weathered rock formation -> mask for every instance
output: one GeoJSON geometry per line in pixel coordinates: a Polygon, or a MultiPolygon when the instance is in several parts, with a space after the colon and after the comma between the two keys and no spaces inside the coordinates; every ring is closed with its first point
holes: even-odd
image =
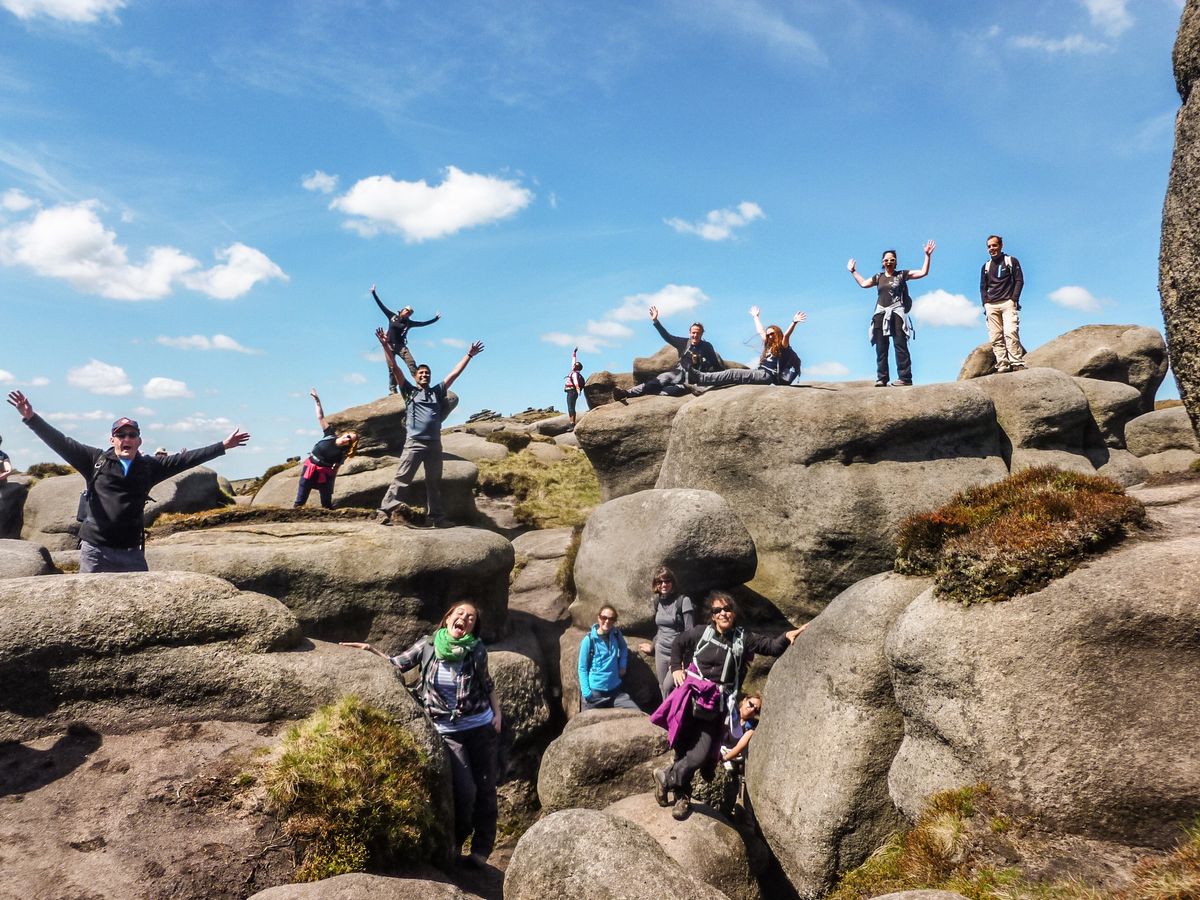
{"type": "Polygon", "coordinates": [[[580,445],[592,463],[600,483],[602,501],[653,488],[657,481],[666,452],[675,415],[691,398],[651,396],[624,404],[609,403],[593,410],[579,422],[575,433],[580,445]]]}
{"type": "Polygon", "coordinates": [[[56,571],[51,561],[50,553],[43,546],[26,541],[7,539],[0,539],[0,578],[10,578],[52,574],[56,571]]]}
{"type": "Polygon", "coordinates": [[[454,885],[420,878],[399,878],[361,873],[350,873],[310,883],[282,885],[253,894],[248,900],[468,900],[468,895],[454,885]]]}
{"type": "Polygon", "coordinates": [[[1134,325],[1086,325],[1068,332],[1029,352],[1024,360],[1030,368],[1045,367],[1057,369],[1069,375],[1123,383],[1135,387],[1141,395],[1143,412],[1153,410],[1155,393],[1166,375],[1168,364],[1166,346],[1161,334],[1156,329],[1134,325]]]}
{"type": "Polygon", "coordinates": [[[328,640],[366,640],[392,653],[405,649],[432,629],[450,603],[468,598],[480,608],[482,633],[487,640],[497,639],[505,627],[508,574],[513,564],[513,546],[499,535],[479,529],[460,528],[432,531],[380,526],[369,522],[319,522],[247,524],[173,534],[147,545],[147,557],[150,569],[201,572],[223,578],[245,590],[263,592],[283,602],[299,619],[307,635],[328,640]]]}

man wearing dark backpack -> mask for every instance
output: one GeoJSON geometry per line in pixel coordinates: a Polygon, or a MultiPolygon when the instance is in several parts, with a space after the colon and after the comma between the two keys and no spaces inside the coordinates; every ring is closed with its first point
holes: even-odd
{"type": "Polygon", "coordinates": [[[144,508],[153,486],[195,466],[224,454],[226,450],[245,445],[250,434],[235,429],[225,440],[203,448],[177,453],[160,459],[138,453],[142,442],[138,422],[122,417],[113,423],[110,433],[110,449],[103,450],[80,443],[60,432],[35,413],[29,400],[19,390],[8,394],[8,401],[37,436],[85,478],[88,486],[80,510],[80,573],[148,571],[144,550],[144,508]]]}
{"type": "Polygon", "coordinates": [[[1004,253],[1002,236],[988,235],[986,246],[990,258],[981,267],[980,294],[985,313],[989,337],[995,358],[997,373],[1023,370],[1025,350],[1019,339],[1020,296],[1023,290],[1023,275],[1019,260],[1004,253]]]}

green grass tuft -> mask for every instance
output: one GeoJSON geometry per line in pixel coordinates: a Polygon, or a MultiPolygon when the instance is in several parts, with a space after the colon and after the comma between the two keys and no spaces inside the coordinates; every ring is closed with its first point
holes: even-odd
{"type": "Polygon", "coordinates": [[[526,432],[518,432],[501,429],[487,434],[485,441],[503,446],[511,453],[516,453],[522,450],[532,442],[532,436],[526,432]]]}
{"type": "Polygon", "coordinates": [[[556,582],[565,594],[573,598],[576,594],[576,587],[574,577],[574,567],[581,543],[582,525],[576,525],[558,568],[556,575],[556,582]]]}
{"type": "Polygon", "coordinates": [[[382,869],[432,859],[445,848],[446,835],[435,814],[433,768],[413,737],[385,713],[367,706],[356,697],[348,696],[331,706],[326,706],[289,731],[262,776],[271,808],[284,819],[285,831],[300,842],[304,853],[295,877],[302,881],[313,881],[349,872],[382,869]]]}
{"type": "Polygon", "coordinates": [[[580,526],[600,500],[599,484],[594,471],[585,454],[572,448],[564,448],[564,459],[554,462],[543,462],[527,452],[512,454],[501,460],[482,460],[477,464],[480,472],[478,486],[483,493],[494,496],[513,495],[517,501],[513,511],[516,520],[540,529],[547,528],[580,526]]]}
{"type": "Polygon", "coordinates": [[[1090,554],[1107,547],[1144,523],[1145,507],[1110,479],[1042,467],[1025,470],[1000,482],[962,492],[940,509],[908,517],[900,524],[895,570],[903,574],[933,575],[936,595],[965,604],[1006,600],[1020,594],[1036,591],[1078,566],[1090,554]]]}
{"type": "Polygon", "coordinates": [[[59,463],[47,462],[33,464],[25,470],[24,474],[36,480],[50,477],[73,474],[76,470],[69,466],[59,463]]]}

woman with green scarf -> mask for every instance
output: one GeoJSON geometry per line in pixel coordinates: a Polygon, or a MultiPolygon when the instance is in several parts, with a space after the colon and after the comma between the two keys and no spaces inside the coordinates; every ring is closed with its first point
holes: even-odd
{"type": "Polygon", "coordinates": [[[343,645],[364,649],[386,658],[404,673],[420,666],[418,696],[449,751],[453,779],[455,814],[455,840],[460,849],[467,837],[472,836],[471,854],[465,860],[476,867],[484,865],[493,848],[496,835],[497,811],[496,788],[499,734],[502,726],[500,704],[488,667],[487,650],[478,636],[479,612],[469,601],[450,606],[433,635],[422,638],[405,652],[392,657],[366,643],[348,642],[343,645]]]}

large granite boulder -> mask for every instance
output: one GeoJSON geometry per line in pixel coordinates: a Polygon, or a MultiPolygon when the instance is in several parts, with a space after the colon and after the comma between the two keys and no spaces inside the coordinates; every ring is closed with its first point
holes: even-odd
{"type": "Polygon", "coordinates": [[[1194,262],[1200,255],[1200,142],[1200,92],[1193,90],[1200,72],[1200,5],[1193,1],[1184,6],[1173,57],[1176,85],[1183,104],[1176,117],[1175,147],[1164,205],[1159,260],[1159,292],[1173,370],[1184,403],[1194,428],[1200,433],[1200,274],[1194,262]]]}
{"type": "MultiPolygon", "coordinates": [[[[401,394],[390,394],[369,403],[344,409],[327,415],[326,420],[337,432],[356,431],[360,437],[358,453],[365,456],[385,456],[398,455],[404,443],[406,433],[405,420],[405,403],[401,394]]],[[[446,392],[450,413],[458,405],[458,397],[452,392],[446,392]]]]}
{"type": "Polygon", "coordinates": [[[1125,428],[1128,422],[1141,415],[1141,396],[1137,389],[1123,383],[1089,378],[1077,377],[1073,380],[1083,393],[1087,401],[1092,422],[1084,442],[1088,449],[1103,446],[1123,450],[1126,446],[1125,428]]]}
{"type": "Polygon", "coordinates": [[[505,900],[595,900],[600,897],[627,900],[728,900],[726,895],[678,865],[646,831],[625,818],[590,809],[566,809],[538,821],[518,841],[505,875],[504,894],[505,900]]]}
{"type": "Polygon", "coordinates": [[[490,642],[501,636],[505,627],[509,573],[513,563],[512,545],[498,534],[478,529],[417,530],[362,521],[285,523],[253,523],[177,533],[147,544],[146,553],[150,569],[201,572],[228,580],[244,590],[261,592],[280,600],[297,616],[307,635],[327,640],[366,640],[393,654],[430,632],[450,603],[468,599],[479,607],[483,637],[490,642]]]}
{"type": "Polygon", "coordinates": [[[1002,434],[1002,452],[1008,455],[1014,450],[1053,450],[1082,455],[1088,427],[1092,421],[1086,396],[1070,376],[1050,368],[1031,368],[1015,372],[981,377],[970,382],[991,399],[1002,434]]]}
{"type": "Polygon", "coordinates": [[[813,616],[839,592],[860,579],[893,567],[896,526],[905,516],[939,506],[961,490],[1007,477],[994,404],[972,380],[897,390],[819,385],[789,388],[742,386],[712,392],[684,404],[676,416],[658,488],[702,488],[722,495],[752,536],[759,566],[749,587],[771,600],[794,622],[813,616]]]}
{"type": "Polygon", "coordinates": [[[692,814],[681,822],[674,819],[669,808],[660,808],[651,792],[621,799],[605,809],[606,813],[626,819],[646,831],[681,868],[733,900],[757,900],[764,895],[758,880],[769,864],[769,851],[753,833],[742,834],[718,813],[704,804],[694,804],[692,814]]]}
{"type": "Polygon", "coordinates": [[[573,718],[563,733],[546,748],[538,775],[538,797],[544,811],[578,807],[600,809],[621,798],[644,792],[652,785],[653,771],[665,767],[670,759],[665,730],[650,723],[647,715],[631,710],[588,710],[573,718]]]}
{"type": "Polygon", "coordinates": [[[213,720],[265,722],[300,718],[350,692],[396,716],[440,761],[439,738],[386,661],[361,651],[305,640],[295,617],[277,599],[244,591],[211,576],[177,572],[18,578],[0,580],[0,741],[24,741],[59,730],[80,720],[102,733],[122,733],[165,725],[213,720]]]}
{"type": "MultiPolygon", "coordinates": [[[[83,476],[75,473],[42,479],[32,486],[25,503],[21,538],[45,545],[50,551],[78,549],[78,523],[76,519],[80,496],[86,486],[83,476]]],[[[232,505],[234,501],[221,490],[219,479],[215,471],[199,465],[153,487],[150,492],[151,501],[145,508],[145,523],[148,528],[163,513],[193,513],[232,505]]]]}
{"type": "Polygon", "coordinates": [[[928,590],[905,609],[888,637],[887,650],[895,696],[904,716],[904,737],[888,777],[892,797],[907,816],[914,817],[930,793],[981,782],[1018,799],[1046,826],[1064,832],[1146,846],[1169,847],[1200,810],[1200,695],[1193,689],[1200,676],[1200,612],[1193,589],[1200,575],[1200,539],[1194,535],[1200,504],[1192,484],[1193,498],[1178,507],[1147,506],[1159,527],[1157,540],[1126,543],[1035,593],[1001,603],[965,607],[938,600],[928,590]]]}
{"type": "Polygon", "coordinates": [[[675,369],[679,364],[680,355],[678,350],[669,344],[664,344],[657,352],[647,357],[635,357],[633,363],[633,377],[640,384],[651,380],[661,374],[675,369]]]}
{"type": "Polygon", "coordinates": [[[48,551],[45,547],[31,542],[11,539],[0,539],[0,579],[52,574],[56,571],[48,551]]]}
{"type": "Polygon", "coordinates": [[[475,463],[485,460],[498,460],[506,458],[508,454],[507,448],[498,443],[489,441],[485,438],[465,431],[444,433],[442,437],[442,446],[444,454],[448,457],[455,457],[475,463]]]}
{"type": "Polygon", "coordinates": [[[24,507],[32,479],[27,476],[12,474],[0,484],[0,539],[19,539],[22,527],[24,507]]]}
{"type": "Polygon", "coordinates": [[[764,718],[753,739],[747,765],[747,782],[759,825],[793,887],[804,897],[825,894],[840,874],[858,865],[905,823],[888,795],[887,774],[902,738],[902,719],[893,697],[884,646],[887,634],[897,617],[930,583],[928,579],[885,573],[862,580],[837,596],[774,666],[764,692],[764,718]]]}
{"type": "Polygon", "coordinates": [[[574,570],[577,598],[571,606],[572,621],[580,628],[590,628],[602,603],[615,605],[625,632],[652,636],[655,630],[650,585],[653,570],[665,564],[675,572],[679,589],[699,603],[710,589],[737,587],[754,576],[757,561],[754,542],[730,504],[720,495],[708,490],[678,489],[641,491],[605,502],[593,510],[584,527],[574,570]]]}
{"type": "Polygon", "coordinates": [[[602,502],[654,487],[659,475],[677,412],[693,398],[687,397],[650,396],[619,403],[611,403],[592,411],[579,421],[575,434],[581,448],[591,461],[599,481],[602,502]]]}
{"type": "Polygon", "coordinates": [[[1134,325],[1086,325],[1068,332],[1029,352],[1025,358],[1026,366],[1054,368],[1071,375],[1125,383],[1137,388],[1141,396],[1142,412],[1153,410],[1155,393],[1167,373],[1168,363],[1165,341],[1156,329],[1134,325]]]}
{"type": "Polygon", "coordinates": [[[1200,454],[1200,445],[1185,408],[1178,406],[1148,412],[1135,418],[1126,424],[1126,446],[1135,456],[1144,457],[1170,450],[1186,450],[1200,454]]]}
{"type": "MultiPolygon", "coordinates": [[[[661,689],[655,673],[653,657],[646,657],[637,650],[642,639],[626,635],[629,649],[627,670],[621,687],[643,711],[649,713],[654,711],[662,701],[661,689]]],[[[559,653],[561,696],[564,713],[569,718],[579,715],[581,708],[580,683],[578,673],[579,655],[586,630],[578,628],[568,628],[561,635],[559,653]]]]}
{"type": "Polygon", "coordinates": [[[547,679],[543,670],[543,661],[534,635],[523,633],[511,635],[504,641],[489,647],[488,659],[490,672],[495,682],[500,699],[506,746],[520,750],[541,744],[552,719],[547,697],[547,679]]]}
{"type": "Polygon", "coordinates": [[[321,880],[316,882],[281,885],[252,894],[249,900],[468,900],[469,896],[453,884],[417,878],[401,878],[363,873],[350,873],[321,880]]]}
{"type": "MultiPolygon", "coordinates": [[[[383,456],[354,456],[345,463],[334,481],[333,502],[336,507],[377,508],[392,481],[399,462],[399,457],[383,456]]],[[[446,516],[452,521],[461,523],[472,522],[476,515],[474,489],[478,476],[478,469],[473,462],[443,457],[442,496],[446,516]]],[[[274,475],[253,497],[253,505],[291,507],[295,500],[302,467],[293,466],[274,475]]],[[[408,488],[401,492],[399,499],[409,505],[424,508],[427,502],[424,470],[422,466],[408,488]]],[[[306,506],[317,507],[321,503],[315,489],[310,495],[306,506]]]]}

